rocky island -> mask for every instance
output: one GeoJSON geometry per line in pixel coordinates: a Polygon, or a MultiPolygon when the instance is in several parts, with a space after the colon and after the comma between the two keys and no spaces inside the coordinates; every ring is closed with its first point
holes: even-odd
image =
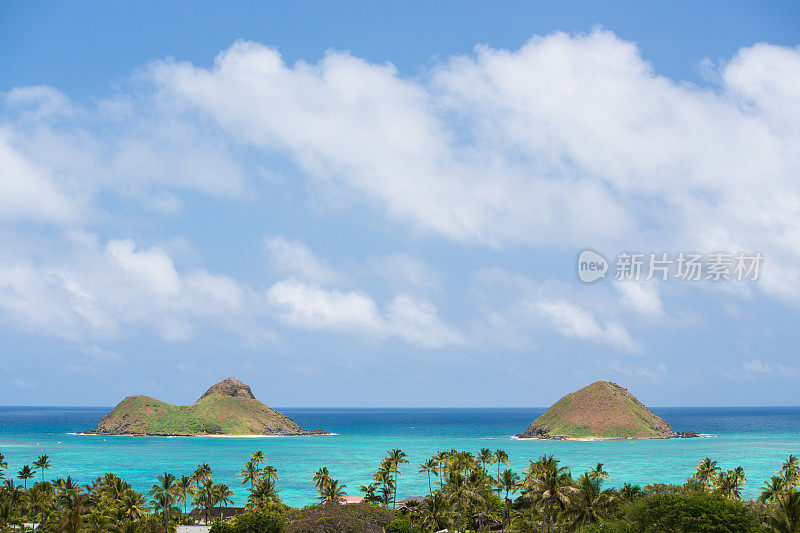
{"type": "Polygon", "coordinates": [[[249,386],[236,379],[229,378],[210,387],[194,404],[183,406],[166,403],[151,397],[140,395],[127,397],[102,419],[93,430],[85,432],[90,434],[158,436],[235,436],[240,435],[285,436],[299,436],[329,434],[326,430],[304,430],[295,421],[281,413],[270,408],[255,398],[249,386]]]}
{"type": "Polygon", "coordinates": [[[698,435],[690,431],[675,433],[667,422],[653,413],[626,389],[615,383],[606,381],[598,381],[561,398],[531,424],[518,438],[553,439],[561,440],[594,439],[649,439],[685,437],[695,437],[698,435]]]}

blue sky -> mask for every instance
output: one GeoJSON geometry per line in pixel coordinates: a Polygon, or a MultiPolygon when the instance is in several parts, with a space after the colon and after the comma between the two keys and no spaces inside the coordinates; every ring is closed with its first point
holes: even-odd
{"type": "Polygon", "coordinates": [[[461,3],[307,3],[299,5],[133,2],[108,4],[5,2],[0,14],[0,404],[112,405],[127,394],[145,393],[176,403],[190,403],[211,384],[231,375],[247,381],[261,400],[276,406],[542,406],[597,378],[618,381],[651,405],[798,405],[797,325],[800,296],[800,60],[797,3],[678,2],[659,6],[646,3],[461,3]],[[758,281],[613,281],[614,258],[621,252],[664,253],[761,252],[764,260],[758,281]],[[599,251],[613,263],[607,278],[586,286],[576,276],[576,257],[585,247],[599,251]]]}

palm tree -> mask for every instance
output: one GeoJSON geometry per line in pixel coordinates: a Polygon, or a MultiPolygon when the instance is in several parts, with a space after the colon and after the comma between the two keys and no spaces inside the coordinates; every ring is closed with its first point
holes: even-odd
{"type": "Polygon", "coordinates": [[[196,488],[193,500],[193,505],[197,508],[202,509],[206,525],[207,524],[210,516],[210,508],[214,505],[213,494],[214,485],[212,479],[208,478],[204,478],[199,488],[196,488]]]}
{"type": "Polygon", "coordinates": [[[399,469],[400,465],[408,462],[406,453],[399,449],[393,449],[388,452],[388,457],[391,463],[391,470],[394,474],[394,488],[393,509],[396,508],[397,494],[398,477],[400,474],[399,469]]]}
{"type": "Polygon", "coordinates": [[[438,461],[435,457],[431,457],[424,462],[419,464],[419,473],[427,472],[428,477],[429,487],[429,491],[431,495],[433,494],[432,490],[431,479],[431,474],[437,475],[438,461]]]}
{"type": "Polygon", "coordinates": [[[505,451],[501,449],[497,449],[495,452],[494,460],[497,464],[498,470],[498,479],[500,476],[500,464],[507,465],[509,462],[509,456],[505,451]]]}
{"type": "Polygon", "coordinates": [[[322,496],[323,490],[330,480],[330,476],[327,467],[322,467],[315,473],[313,479],[317,492],[322,496]]]}
{"type": "Polygon", "coordinates": [[[18,479],[23,480],[24,484],[25,490],[27,490],[27,480],[34,477],[34,472],[29,465],[25,465],[18,471],[17,475],[18,479]]]}
{"type": "Polygon", "coordinates": [[[213,471],[208,463],[203,463],[196,468],[192,475],[192,479],[194,480],[196,485],[195,490],[195,494],[193,500],[193,505],[198,509],[196,503],[203,503],[205,506],[205,495],[201,490],[201,483],[204,484],[213,478],[213,471]]]}
{"type": "Polygon", "coordinates": [[[716,479],[714,485],[714,492],[718,493],[730,498],[740,499],[741,495],[740,490],[745,483],[743,470],[739,467],[736,469],[727,471],[719,474],[716,479]]]}
{"type": "Polygon", "coordinates": [[[266,462],[268,460],[267,458],[261,450],[257,450],[257,451],[253,453],[251,457],[251,461],[257,466],[255,467],[260,467],[261,464],[266,462]]]}
{"type": "Polygon", "coordinates": [[[36,531],[36,523],[37,509],[42,509],[42,523],[44,519],[44,512],[48,497],[47,491],[43,488],[44,485],[35,484],[27,494],[27,499],[32,511],[33,523],[32,531],[36,531]]]}
{"type": "Polygon", "coordinates": [[[5,460],[4,454],[0,453],[0,470],[6,469],[8,468],[8,464],[5,460]]]}
{"type": "Polygon", "coordinates": [[[776,501],[788,487],[786,481],[782,475],[776,475],[771,477],[770,481],[765,481],[761,490],[761,493],[758,500],[764,503],[770,503],[776,501]]]}
{"type": "Polygon", "coordinates": [[[789,486],[793,486],[797,487],[800,483],[800,463],[795,455],[790,454],[785,460],[781,467],[781,475],[784,479],[788,487],[789,486]]]}
{"type": "Polygon", "coordinates": [[[254,485],[259,479],[260,475],[260,471],[257,465],[253,459],[251,459],[245,464],[243,469],[239,471],[238,475],[242,477],[241,484],[242,486],[248,482],[252,483],[251,484],[251,490],[254,485]]]}
{"type": "Polygon", "coordinates": [[[382,463],[380,467],[373,477],[373,481],[379,486],[381,487],[381,496],[382,494],[381,502],[383,506],[388,507],[392,495],[395,487],[390,465],[387,458],[382,461],[382,463]]]}
{"type": "Polygon", "coordinates": [[[436,458],[439,465],[438,474],[438,482],[440,487],[444,486],[443,485],[443,478],[448,468],[449,457],[450,452],[446,451],[442,451],[437,453],[436,458]]]}
{"type": "Polygon", "coordinates": [[[494,454],[489,448],[483,448],[477,452],[477,459],[482,465],[486,470],[486,466],[494,463],[494,454]]]}
{"type": "Polygon", "coordinates": [[[595,467],[589,469],[588,474],[591,479],[595,481],[600,481],[601,479],[606,480],[610,479],[608,472],[603,469],[603,463],[598,463],[595,467]]]}
{"type": "Polygon", "coordinates": [[[45,470],[51,470],[52,464],[49,459],[48,455],[39,455],[37,461],[33,462],[33,466],[41,472],[42,476],[42,482],[44,482],[44,476],[45,470]]]}
{"type": "Polygon", "coordinates": [[[233,505],[233,499],[234,494],[226,484],[221,483],[213,485],[212,492],[213,506],[218,505],[228,504],[233,505]]]}
{"type": "Polygon", "coordinates": [[[250,491],[246,505],[248,509],[257,509],[263,512],[267,510],[271,504],[280,502],[278,495],[278,490],[276,489],[275,482],[270,478],[264,476],[250,491]]]}
{"type": "Polygon", "coordinates": [[[509,494],[514,494],[520,487],[520,475],[509,469],[505,469],[498,478],[498,488],[505,491],[504,506],[504,511],[502,523],[503,530],[505,530],[506,521],[508,517],[508,512],[509,494]]]}
{"type": "Polygon", "coordinates": [[[558,467],[559,461],[550,456],[545,455],[539,458],[536,462],[532,461],[527,471],[525,483],[527,492],[531,493],[543,507],[542,524],[542,532],[544,533],[547,526],[547,520],[549,517],[549,531],[553,532],[555,515],[558,509],[564,509],[570,504],[570,495],[578,490],[573,486],[569,468],[565,467],[558,467]]]}
{"type": "Polygon", "coordinates": [[[374,482],[368,485],[364,485],[360,486],[359,491],[364,493],[365,497],[364,496],[365,501],[373,503],[382,503],[382,498],[375,493],[379,485],[374,482]]]}
{"type": "Polygon", "coordinates": [[[636,499],[645,495],[644,490],[638,485],[631,485],[630,483],[626,483],[621,486],[618,491],[620,498],[626,501],[630,501],[636,499]]]}
{"type": "Polygon", "coordinates": [[[571,515],[574,517],[569,529],[580,529],[588,524],[598,522],[602,520],[602,516],[608,509],[613,499],[613,493],[610,489],[602,490],[602,477],[598,478],[594,476],[592,472],[586,472],[579,478],[577,486],[578,490],[575,496],[571,500],[571,515]]]}
{"type": "Polygon", "coordinates": [[[746,482],[745,472],[743,468],[744,467],[738,466],[733,470],[734,475],[735,475],[738,482],[741,486],[745,486],[746,482]]]}
{"type": "Polygon", "coordinates": [[[712,461],[709,457],[705,457],[696,467],[695,479],[706,489],[713,483],[721,469],[718,465],[717,461],[712,461]]]}
{"type": "Polygon", "coordinates": [[[273,481],[277,481],[278,477],[277,470],[274,466],[268,465],[261,469],[261,475],[262,479],[268,479],[273,481]]]}
{"type": "Polygon", "coordinates": [[[456,506],[458,518],[458,530],[463,531],[464,520],[471,503],[484,503],[485,500],[481,494],[475,490],[475,486],[466,479],[462,472],[456,469],[450,473],[446,484],[444,488],[446,495],[450,503],[456,506]]]}
{"type": "Polygon", "coordinates": [[[164,521],[165,533],[168,529],[169,512],[172,505],[172,500],[176,490],[176,479],[173,474],[167,472],[157,476],[158,483],[153,485],[149,493],[156,506],[162,508],[164,515],[164,521]]]}
{"type": "Polygon", "coordinates": [[[213,474],[213,471],[208,463],[203,463],[196,468],[192,475],[192,477],[196,484],[196,488],[199,490],[201,482],[212,478],[213,474]]]}
{"type": "Polygon", "coordinates": [[[338,480],[333,479],[329,479],[322,492],[320,498],[325,502],[339,502],[346,496],[346,492],[344,492],[346,485],[342,484],[340,485],[338,480]]]}
{"type": "Polygon", "coordinates": [[[175,484],[175,492],[178,502],[183,504],[184,508],[184,514],[187,514],[187,506],[188,498],[194,492],[193,481],[192,477],[183,475],[175,484]]]}
{"type": "Polygon", "coordinates": [[[772,507],[771,513],[769,517],[769,524],[773,531],[777,533],[797,533],[800,529],[800,491],[791,487],[777,499],[776,505],[772,507]]]}
{"type": "Polygon", "coordinates": [[[147,516],[148,508],[144,497],[140,494],[132,489],[127,489],[123,494],[120,500],[119,506],[121,511],[126,518],[132,522],[136,522],[147,516]]]}
{"type": "Polygon", "coordinates": [[[448,510],[447,502],[443,495],[437,492],[437,493],[425,498],[420,508],[423,515],[423,524],[430,526],[432,531],[438,531],[440,527],[445,525],[442,522],[448,510]]]}

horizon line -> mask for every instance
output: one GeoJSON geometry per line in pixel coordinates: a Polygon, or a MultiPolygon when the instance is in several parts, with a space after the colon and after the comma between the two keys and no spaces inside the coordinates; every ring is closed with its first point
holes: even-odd
{"type": "MultiPolygon", "coordinates": [[[[346,405],[338,406],[311,406],[295,405],[293,406],[267,406],[274,410],[289,409],[412,409],[548,409],[553,406],[350,406],[346,405]]],[[[685,408],[689,409],[702,408],[800,408],[800,405],[758,404],[752,405],[658,405],[646,407],[650,409],[673,408],[685,408]]],[[[0,409],[5,408],[76,408],[113,409],[119,402],[115,405],[106,406],[100,405],[71,404],[61,405],[39,404],[8,404],[0,405],[0,409]]]]}

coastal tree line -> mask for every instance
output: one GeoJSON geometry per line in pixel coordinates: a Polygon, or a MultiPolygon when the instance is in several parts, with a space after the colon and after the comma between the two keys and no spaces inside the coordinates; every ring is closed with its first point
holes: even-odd
{"type": "Polygon", "coordinates": [[[510,462],[506,451],[482,449],[474,453],[454,449],[437,453],[413,469],[427,479],[428,493],[422,497],[397,502],[398,486],[409,459],[400,449],[391,449],[379,464],[372,478],[357,491],[365,498],[362,503],[343,505],[348,489],[323,466],[310,479],[317,493],[316,503],[300,510],[284,504],[279,496],[278,473],[261,451],[254,452],[238,473],[239,483],[247,487],[246,512],[228,520],[223,520],[223,507],[233,504],[234,493],[227,484],[215,482],[212,466],[202,463],[192,472],[180,476],[167,472],[157,476],[152,488],[143,494],[112,472],[83,485],[70,477],[47,479],[53,461],[45,454],[13,474],[0,453],[0,531],[112,532],[117,533],[161,533],[174,531],[178,524],[212,523],[212,533],[333,532],[366,532],[419,533],[437,531],[494,531],[550,533],[572,531],[625,533],[657,531],[800,532],[800,465],[796,456],[789,454],[773,477],[763,483],[757,500],[743,500],[741,492],[747,480],[743,468],[724,469],[709,457],[702,460],[685,484],[652,484],[643,487],[626,483],[617,488],[607,488],[611,475],[601,463],[576,476],[555,457],[546,454],[530,462],[521,473],[505,467],[510,462]]]}

